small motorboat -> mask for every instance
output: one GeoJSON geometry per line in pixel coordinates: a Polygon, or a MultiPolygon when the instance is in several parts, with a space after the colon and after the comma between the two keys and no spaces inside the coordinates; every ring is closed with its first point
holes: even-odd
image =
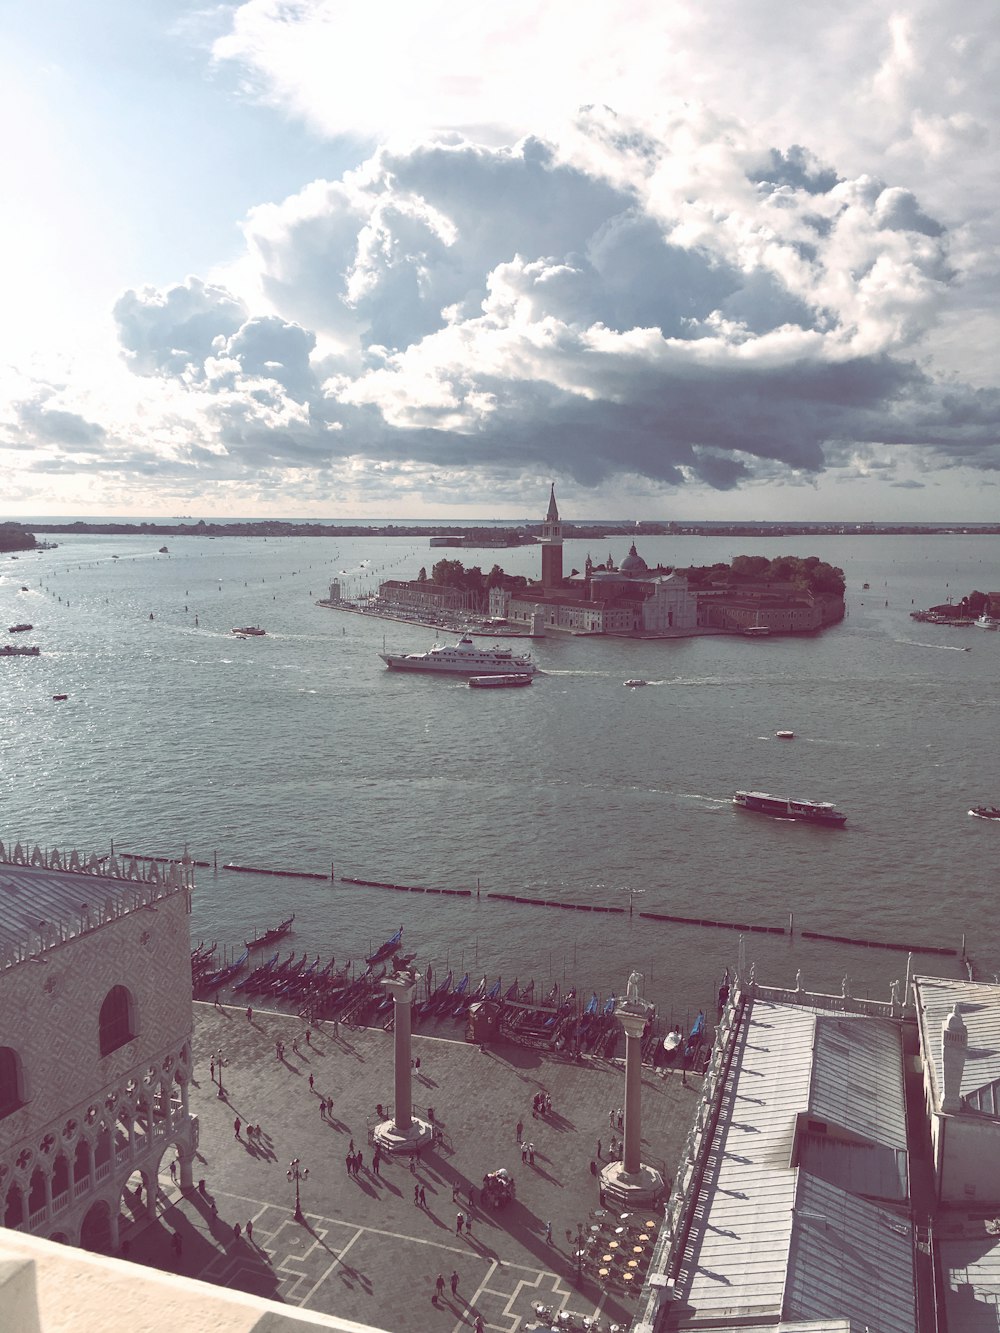
{"type": "Polygon", "coordinates": [[[263,636],[267,633],[264,629],[258,626],[245,626],[232,629],[232,633],[238,637],[258,637],[263,636]]]}
{"type": "Polygon", "coordinates": [[[1000,808],[993,806],[988,806],[985,805],[972,808],[968,812],[970,816],[991,820],[1000,820],[1000,808]]]}
{"type": "Polygon", "coordinates": [[[631,688],[646,686],[649,682],[644,679],[636,678],[631,678],[624,681],[624,686],[631,688]]]}
{"type": "Polygon", "coordinates": [[[64,694],[56,694],[52,696],[53,701],[66,701],[68,698],[68,694],[62,693],[64,694]]]}
{"type": "Polygon", "coordinates": [[[791,740],[795,738],[795,733],[790,730],[777,730],[775,733],[775,738],[783,740],[791,740]]]}
{"type": "Polygon", "coordinates": [[[11,625],[8,630],[9,633],[18,633],[33,630],[33,625],[29,623],[16,623],[18,624],[11,625]]]}

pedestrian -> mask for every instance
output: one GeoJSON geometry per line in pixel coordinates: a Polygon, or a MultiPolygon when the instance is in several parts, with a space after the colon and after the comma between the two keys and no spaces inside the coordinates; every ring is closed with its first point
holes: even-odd
{"type": "Polygon", "coordinates": [[[617,1128],[620,1132],[623,1128],[623,1111],[620,1107],[617,1114],[617,1128]]]}
{"type": "Polygon", "coordinates": [[[356,1160],[355,1175],[358,1175],[363,1168],[363,1152],[359,1149],[356,1154],[356,1160]]]}
{"type": "Polygon", "coordinates": [[[552,1244],[552,1224],[550,1220],[545,1223],[545,1239],[547,1244],[552,1244]]]}
{"type": "Polygon", "coordinates": [[[210,1062],[210,1073],[211,1081],[215,1081],[215,1067],[214,1056],[210,1062]]]}
{"type": "Polygon", "coordinates": [[[469,1208],[471,1209],[475,1207],[476,1193],[475,1188],[470,1186],[468,1193],[469,1208]]]}
{"type": "Polygon", "coordinates": [[[467,1213],[465,1219],[465,1231],[467,1236],[471,1236],[472,1230],[472,1215],[467,1213]]]}
{"type": "Polygon", "coordinates": [[[416,1163],[415,1156],[411,1155],[409,1166],[410,1174],[416,1174],[416,1163]]]}
{"type": "Polygon", "coordinates": [[[420,1187],[415,1184],[414,1187],[414,1197],[413,1201],[415,1206],[419,1206],[420,1200],[420,1187]]]}
{"type": "Polygon", "coordinates": [[[463,1231],[464,1221],[464,1215],[460,1211],[457,1215],[456,1224],[456,1234],[461,1235],[463,1231]]]}
{"type": "Polygon", "coordinates": [[[241,1121],[239,1117],[237,1117],[234,1122],[234,1133],[236,1138],[240,1138],[241,1128],[241,1121]]]}
{"type": "Polygon", "coordinates": [[[202,1197],[207,1197],[206,1188],[206,1184],[204,1178],[200,1178],[198,1184],[198,1191],[202,1197]]]}
{"type": "Polygon", "coordinates": [[[320,1112],[321,1118],[325,1118],[327,1109],[327,1103],[325,1099],[321,1099],[320,1104],[320,1112]]]}
{"type": "Polygon", "coordinates": [[[242,1232],[241,1226],[238,1222],[234,1224],[233,1229],[234,1239],[239,1242],[242,1232]]]}
{"type": "Polygon", "coordinates": [[[372,1164],[372,1168],[373,1172],[376,1176],[380,1176],[380,1162],[381,1158],[379,1149],[377,1147],[373,1153],[372,1164]]]}
{"type": "Polygon", "coordinates": [[[310,1072],[308,1080],[311,1092],[314,1090],[314,1073],[310,1072]]]}
{"type": "Polygon", "coordinates": [[[528,1161],[530,1165],[534,1165],[535,1152],[534,1143],[528,1143],[528,1161]]]}
{"type": "Polygon", "coordinates": [[[596,1177],[598,1172],[597,1163],[592,1159],[590,1162],[590,1171],[591,1175],[596,1177]]]}
{"type": "Polygon", "coordinates": [[[307,1045],[311,1046],[311,1031],[308,1027],[305,1032],[305,1040],[307,1045]]]}
{"type": "Polygon", "coordinates": [[[346,1167],[348,1175],[352,1175],[353,1159],[353,1153],[348,1152],[345,1159],[346,1167]]]}
{"type": "Polygon", "coordinates": [[[609,1111],[609,1128],[614,1130],[615,1126],[615,1112],[613,1109],[609,1111]]]}
{"type": "Polygon", "coordinates": [[[452,1197],[452,1201],[455,1202],[458,1200],[459,1192],[459,1186],[457,1182],[453,1186],[452,1197]]]}
{"type": "Polygon", "coordinates": [[[179,1232],[175,1231],[172,1234],[171,1242],[175,1255],[180,1258],[182,1251],[182,1238],[179,1232]]]}
{"type": "Polygon", "coordinates": [[[457,1272],[453,1270],[450,1280],[450,1284],[452,1296],[456,1296],[459,1283],[459,1276],[457,1272]]]}
{"type": "Polygon", "coordinates": [[[596,1156],[598,1160],[601,1159],[602,1153],[602,1146],[601,1139],[597,1140],[596,1156]]]}
{"type": "Polygon", "coordinates": [[[443,1294],[444,1288],[444,1280],[443,1275],[439,1273],[436,1280],[435,1287],[435,1295],[432,1302],[436,1304],[438,1298],[443,1294]]]}
{"type": "Polygon", "coordinates": [[[176,1160],[172,1160],[170,1164],[170,1176],[173,1183],[176,1183],[177,1177],[177,1167],[176,1160]]]}
{"type": "Polygon", "coordinates": [[[421,1207],[426,1207],[426,1195],[425,1188],[422,1184],[419,1188],[419,1201],[421,1207]]]}
{"type": "Polygon", "coordinates": [[[519,1119],[516,1125],[516,1140],[519,1146],[521,1144],[523,1135],[523,1122],[519,1119]]]}
{"type": "Polygon", "coordinates": [[[420,1146],[417,1146],[414,1151],[413,1155],[415,1159],[417,1164],[419,1165],[421,1161],[422,1150],[420,1146]]]}
{"type": "Polygon", "coordinates": [[[253,1017],[253,1011],[252,1006],[248,1006],[246,1012],[248,1022],[252,1023],[253,1017]]]}
{"type": "Polygon", "coordinates": [[[297,1038],[293,1038],[292,1047],[293,1052],[297,1055],[300,1054],[298,1045],[297,1038]]]}
{"type": "Polygon", "coordinates": [[[247,1221],[246,1226],[246,1234],[249,1242],[253,1242],[253,1224],[252,1219],[247,1221]]]}
{"type": "Polygon", "coordinates": [[[415,1068],[418,1073],[420,1071],[421,1062],[419,1056],[415,1060],[415,1068]]]}
{"type": "Polygon", "coordinates": [[[349,1153],[353,1154],[355,1147],[353,1137],[351,1137],[349,1143],[349,1150],[348,1148],[349,1153]]]}
{"type": "Polygon", "coordinates": [[[522,1141],[521,1148],[522,1163],[527,1163],[528,1147],[527,1141],[522,1141]]]}

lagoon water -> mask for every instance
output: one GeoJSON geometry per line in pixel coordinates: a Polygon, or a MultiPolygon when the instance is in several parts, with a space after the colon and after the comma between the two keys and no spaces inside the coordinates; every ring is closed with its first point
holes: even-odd
{"type": "MultiPolygon", "coordinates": [[[[849,615],[842,625],[810,638],[706,637],[664,642],[548,637],[529,645],[544,674],[526,691],[474,691],[449,678],[386,672],[377,652],[428,648],[432,630],[317,607],[333,576],[356,588],[427,569],[442,555],[417,538],[167,538],[136,536],[58,536],[59,549],[0,559],[0,621],[32,623],[41,658],[0,660],[1,839],[71,849],[193,855],[221,867],[198,872],[191,935],[233,946],[294,909],[297,948],[357,960],[401,924],[421,966],[568,985],[610,992],[637,967],[666,1019],[681,1022],[712,1001],[724,969],[738,961],[738,932],[644,921],[641,910],[785,927],[794,914],[794,936],[745,935],[745,955],[765,982],[839,991],[845,976],[854,992],[887,999],[891,980],[905,974],[906,955],[802,939],[801,930],[960,949],[964,934],[979,977],[1000,972],[1000,922],[994,909],[1000,825],[968,818],[970,805],[1000,802],[997,756],[1000,635],[913,623],[910,610],[1000,585],[1000,537],[640,538],[648,563],[709,564],[741,553],[817,555],[846,571],[849,615]],[[731,807],[738,786],[832,801],[849,816],[843,831],[769,820],[731,807]],[[635,908],[632,918],[519,906],[486,898],[490,891],[635,908]],[[344,885],[338,876],[474,890],[472,899],[428,897],[344,885]],[[227,862],[337,873],[335,883],[237,874],[220,869],[227,862]],[[267,637],[237,641],[230,628],[259,622],[267,637]],[[642,690],[622,688],[629,676],[653,682],[642,690]],[[773,739],[780,728],[795,730],[793,743],[773,739]]],[[[535,574],[539,550],[460,552],[465,562],[535,574]]],[[[962,974],[960,959],[915,954],[914,971],[962,974]]],[[[622,559],[628,541],[612,537],[590,553],[622,559]]],[[[564,565],[582,568],[588,546],[567,541],[564,565]]]]}

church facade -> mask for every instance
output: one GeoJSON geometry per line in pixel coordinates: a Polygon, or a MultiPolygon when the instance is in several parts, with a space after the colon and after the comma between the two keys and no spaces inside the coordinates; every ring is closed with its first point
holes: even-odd
{"type": "Polygon", "coordinates": [[[187,1102],[192,1068],[192,1014],[189,917],[193,878],[190,865],[52,852],[0,845],[0,1203],[5,1227],[95,1250],[117,1252],[121,1218],[141,1223],[155,1215],[158,1172],[167,1153],[176,1154],[181,1186],[191,1187],[198,1129],[187,1102]]]}

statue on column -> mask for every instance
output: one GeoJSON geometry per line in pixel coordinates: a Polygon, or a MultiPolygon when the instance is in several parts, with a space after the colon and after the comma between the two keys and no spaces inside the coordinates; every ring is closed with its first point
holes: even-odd
{"type": "Polygon", "coordinates": [[[629,1004],[640,1004],[641,1000],[640,989],[642,981],[642,974],[634,970],[630,975],[627,984],[626,999],[629,1004]]]}

